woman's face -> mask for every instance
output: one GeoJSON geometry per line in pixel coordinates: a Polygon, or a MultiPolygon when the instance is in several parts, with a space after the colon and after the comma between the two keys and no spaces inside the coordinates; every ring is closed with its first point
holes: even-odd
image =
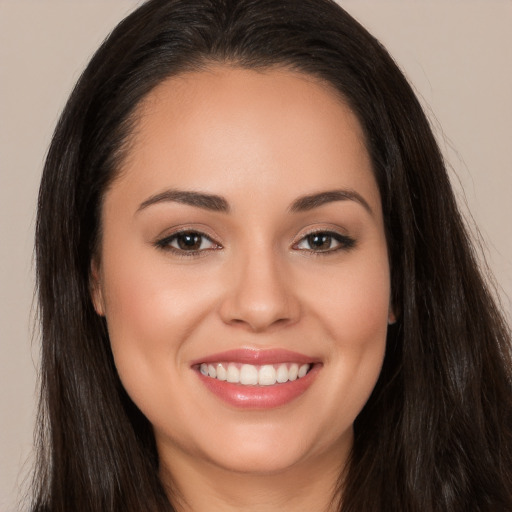
{"type": "Polygon", "coordinates": [[[343,460],[352,443],[352,425],[376,383],[382,365],[390,307],[390,275],[379,193],[358,120],[332,89],[312,78],[284,70],[260,72],[221,67],[168,79],[154,90],[140,107],[134,137],[118,177],[105,195],[102,213],[102,250],[93,265],[93,297],[97,312],[106,316],[116,368],[128,394],[152,424],[161,458],[170,471],[178,463],[198,467],[205,464],[242,472],[271,472],[330,459],[343,460]]]}

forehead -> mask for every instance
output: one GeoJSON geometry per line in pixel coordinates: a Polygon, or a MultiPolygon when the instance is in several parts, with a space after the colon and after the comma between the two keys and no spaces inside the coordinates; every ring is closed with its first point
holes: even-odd
{"type": "Polygon", "coordinates": [[[135,128],[127,157],[121,168],[122,181],[129,181],[138,193],[152,194],[169,187],[184,187],[228,194],[230,189],[250,188],[253,193],[268,194],[270,188],[285,186],[290,197],[321,189],[362,186],[375,204],[380,200],[374,179],[362,129],[357,118],[337,91],[314,77],[284,69],[273,69],[260,71],[218,66],[203,71],[187,73],[165,80],[150,93],[137,109],[135,128]]]}

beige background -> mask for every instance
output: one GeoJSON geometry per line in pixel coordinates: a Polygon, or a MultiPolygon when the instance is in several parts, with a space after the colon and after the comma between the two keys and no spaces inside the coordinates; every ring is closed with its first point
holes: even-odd
{"type": "MultiPolygon", "coordinates": [[[[16,510],[15,500],[29,466],[35,398],[37,339],[31,347],[32,261],[32,244],[37,187],[45,152],[58,115],[74,82],[97,46],[118,21],[138,3],[134,0],[0,0],[0,512],[16,510]]],[[[453,180],[459,190],[462,183],[468,205],[488,248],[486,255],[501,288],[504,308],[511,319],[512,275],[512,33],[512,0],[339,0],[343,5],[385,44],[412,81],[429,110],[441,144],[452,170],[453,180]]]]}

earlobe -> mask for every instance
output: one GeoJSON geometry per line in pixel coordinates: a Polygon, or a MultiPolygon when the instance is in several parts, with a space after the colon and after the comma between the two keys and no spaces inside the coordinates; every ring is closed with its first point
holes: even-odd
{"type": "Polygon", "coordinates": [[[392,304],[391,303],[389,307],[388,318],[388,325],[392,325],[396,323],[397,319],[397,317],[395,313],[394,308],[392,304]]]}
{"type": "Polygon", "coordinates": [[[101,316],[105,316],[105,312],[103,296],[101,285],[100,273],[99,266],[96,260],[91,261],[90,281],[90,289],[91,299],[95,310],[97,314],[101,316]]]}

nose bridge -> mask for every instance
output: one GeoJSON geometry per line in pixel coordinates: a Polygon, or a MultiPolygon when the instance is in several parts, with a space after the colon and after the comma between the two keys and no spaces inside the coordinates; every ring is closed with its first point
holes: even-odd
{"type": "Polygon", "coordinates": [[[286,261],[267,244],[259,244],[251,249],[236,255],[229,272],[230,276],[231,286],[222,306],[222,314],[224,321],[230,323],[245,324],[255,331],[260,331],[279,323],[288,323],[296,320],[299,311],[298,304],[293,292],[293,284],[289,278],[286,261]]]}

